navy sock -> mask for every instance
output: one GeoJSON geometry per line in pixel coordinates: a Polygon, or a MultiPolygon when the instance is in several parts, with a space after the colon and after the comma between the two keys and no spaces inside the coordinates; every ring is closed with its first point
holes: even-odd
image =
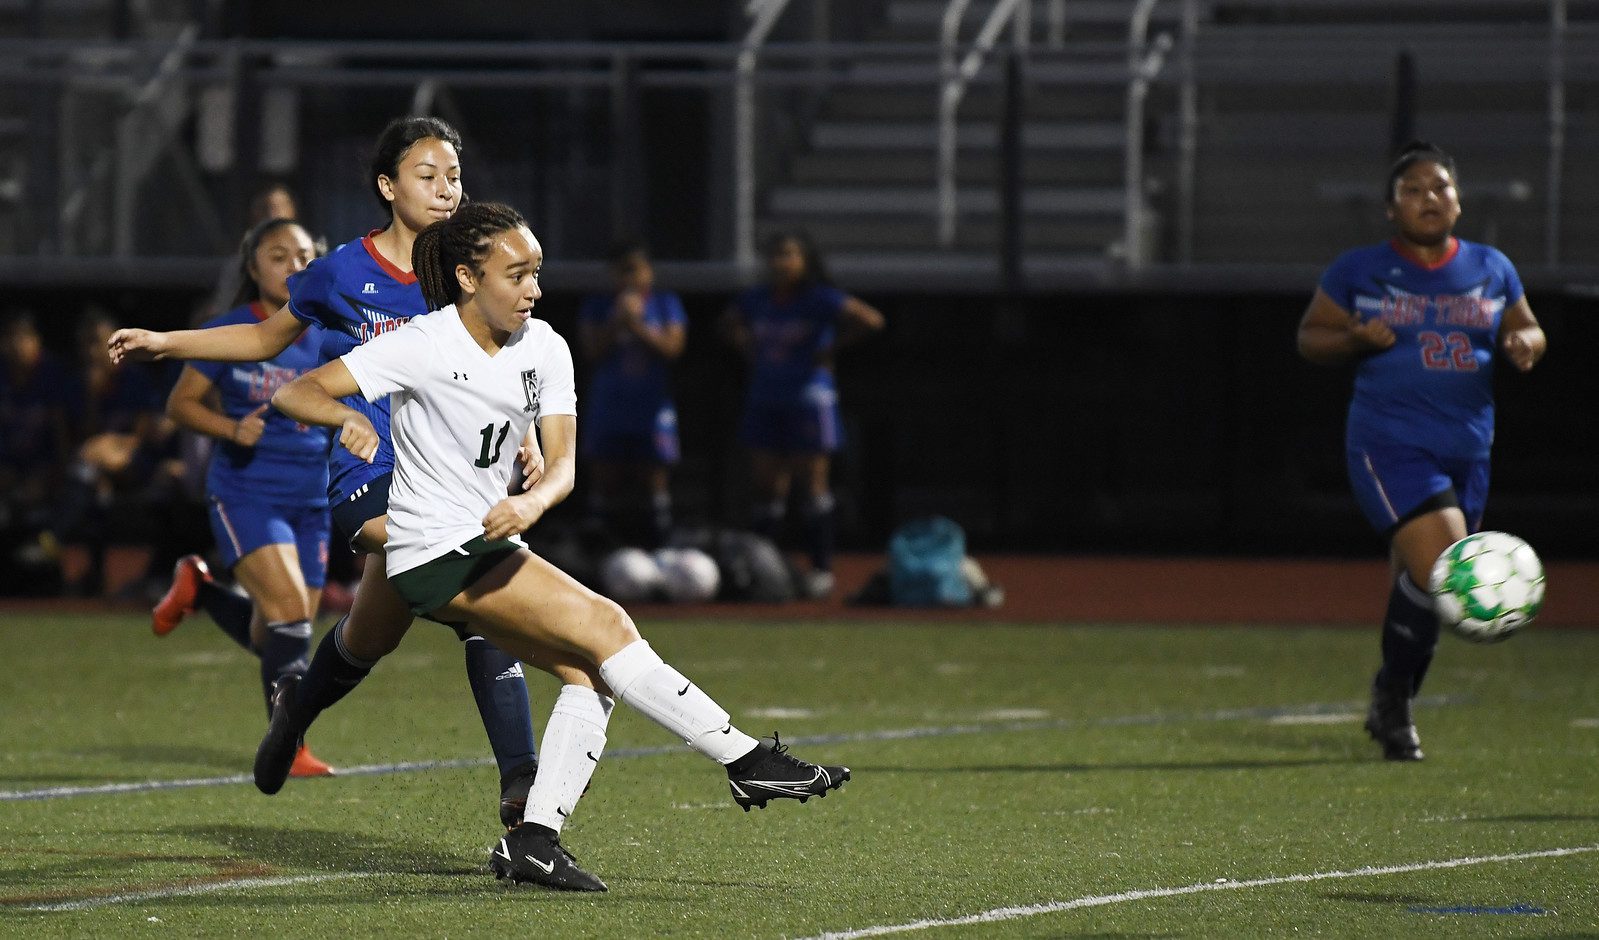
{"type": "Polygon", "coordinates": [[[536,753],[528,693],[520,662],[479,636],[466,636],[464,640],[466,669],[476,704],[502,778],[518,766],[535,759],[536,753]]]}
{"type": "Polygon", "coordinates": [[[1400,689],[1412,697],[1418,693],[1434,654],[1439,635],[1440,625],[1430,596],[1415,585],[1407,573],[1400,573],[1391,592],[1382,632],[1383,665],[1376,678],[1380,684],[1400,689]]]}
{"type": "Polygon", "coordinates": [[[250,626],[253,614],[253,605],[251,600],[213,582],[203,582],[198,586],[197,601],[200,607],[205,610],[224,633],[245,649],[254,651],[250,637],[250,626]]]}
{"type": "Polygon", "coordinates": [[[835,537],[835,502],[833,496],[829,493],[813,497],[806,508],[804,523],[807,546],[812,570],[824,572],[831,571],[835,537]]]}
{"type": "Polygon", "coordinates": [[[261,679],[269,719],[272,709],[271,700],[273,688],[278,680],[285,675],[304,675],[308,668],[312,626],[308,619],[295,621],[267,623],[267,632],[259,650],[261,679]]]}
{"type": "Polygon", "coordinates": [[[339,701],[367,676],[376,663],[363,660],[352,655],[343,647],[342,634],[345,618],[341,620],[324,636],[300,682],[293,707],[293,722],[303,734],[322,711],[339,701]]]}

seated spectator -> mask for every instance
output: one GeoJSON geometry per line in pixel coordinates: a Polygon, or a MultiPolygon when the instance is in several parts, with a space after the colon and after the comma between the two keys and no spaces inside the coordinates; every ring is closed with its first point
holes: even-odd
{"type": "Polygon", "coordinates": [[[81,398],[78,427],[80,445],[68,470],[63,500],[53,527],[58,540],[86,544],[90,554],[89,572],[73,587],[75,593],[96,595],[104,592],[106,552],[110,541],[110,510],[119,499],[145,499],[174,490],[183,477],[183,466],[175,445],[174,426],[162,411],[166,384],[151,366],[135,363],[113,364],[103,352],[118,324],[107,312],[91,307],[80,319],[77,329],[81,398]]]}
{"type": "Polygon", "coordinates": [[[39,562],[56,553],[48,537],[39,541],[55,508],[61,472],[71,445],[71,416],[78,404],[71,374],[43,345],[33,313],[20,310],[0,319],[0,542],[0,549],[8,561],[24,554],[39,562]]]}

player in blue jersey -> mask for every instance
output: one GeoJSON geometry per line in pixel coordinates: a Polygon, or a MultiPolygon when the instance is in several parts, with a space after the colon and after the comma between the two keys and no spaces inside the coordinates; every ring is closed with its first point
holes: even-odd
{"type": "Polygon", "coordinates": [[[613,250],[610,263],[616,290],[586,298],[579,312],[578,323],[583,352],[595,366],[587,398],[592,427],[584,434],[582,451],[594,475],[591,512],[608,530],[630,487],[641,483],[650,496],[648,536],[653,548],[665,543],[673,523],[668,471],[679,459],[677,416],[669,385],[669,365],[684,352],[687,317],[677,294],[654,290],[654,270],[646,247],[627,243],[613,250]]]}
{"type": "MultiPolygon", "coordinates": [[[[311,324],[324,328],[320,358],[327,362],[429,310],[411,270],[411,249],[418,231],[452,215],[462,201],[460,135],[444,121],[416,116],[391,122],[378,138],[370,166],[371,190],[390,216],[389,226],[339,247],[289,279],[289,303],[258,323],[165,333],[125,329],[111,337],[111,357],[173,358],[260,362],[280,354],[311,324]]],[[[386,581],[382,563],[366,565],[354,607],[322,640],[302,681],[290,676],[279,683],[279,695],[295,695],[316,712],[336,702],[365,677],[378,660],[396,647],[413,620],[409,608],[386,581]]],[[[517,820],[536,771],[532,723],[520,663],[484,640],[457,629],[465,644],[468,677],[501,774],[501,819],[517,820]]],[[[329,453],[329,496],[335,529],[358,550],[381,555],[386,539],[387,493],[394,459],[388,440],[388,401],[369,403],[356,396],[349,401],[379,429],[386,442],[370,465],[336,446],[329,453]]],[[[531,487],[543,465],[534,440],[525,440],[519,448],[531,487]]]]}
{"type": "MultiPolygon", "coordinates": [[[[259,657],[261,682],[269,716],[273,688],[284,675],[301,675],[308,666],[312,628],[326,574],[329,532],[326,456],[330,438],[326,430],[300,424],[269,409],[274,390],[320,364],[321,328],[311,327],[270,361],[249,363],[193,362],[186,365],[167,401],[168,415],[182,427],[217,440],[205,484],[212,532],[222,562],[253,599],[253,615],[245,630],[227,617],[217,621],[230,638],[259,657]]],[[[304,269],[316,255],[312,237],[292,219],[278,218],[254,226],[241,244],[240,289],[232,309],[206,323],[203,328],[259,322],[288,301],[287,277],[304,269]]],[[[325,776],[333,770],[302,745],[294,756],[291,777],[325,776]]],[[[183,612],[159,606],[153,624],[157,636],[169,633],[183,612]]],[[[190,555],[178,561],[195,581],[211,580],[203,559],[190,555]]]]}
{"type": "Polygon", "coordinates": [[[1418,142],[1408,146],[1390,170],[1384,194],[1395,237],[1388,243],[1347,251],[1327,269],[1298,329],[1298,351],[1315,364],[1356,364],[1356,377],[1346,430],[1346,464],[1356,499],[1370,523],[1389,540],[1394,579],[1382,632],[1382,665],[1374,678],[1366,728],[1390,760],[1420,760],[1423,756],[1410,707],[1433,657],[1440,625],[1426,586],[1435,560],[1449,545],[1479,528],[1487,496],[1494,415],[1492,375],[1496,351],[1519,371],[1528,372],[1544,354],[1547,341],[1532,312],[1512,263],[1495,248],[1455,238],[1452,231],[1461,213],[1454,160],[1433,145],[1418,142]]]}
{"type": "Polygon", "coordinates": [[[806,488],[803,515],[810,566],[804,586],[809,597],[826,597],[833,590],[834,499],[829,480],[831,458],[843,443],[832,363],[834,351],[884,328],[881,312],[829,283],[817,246],[802,232],[778,232],[766,244],[768,282],[739,294],[725,321],[732,342],[751,362],[750,386],[739,431],[741,440],[751,448],[755,495],[754,529],[775,540],[782,528],[792,484],[797,476],[806,488]]]}

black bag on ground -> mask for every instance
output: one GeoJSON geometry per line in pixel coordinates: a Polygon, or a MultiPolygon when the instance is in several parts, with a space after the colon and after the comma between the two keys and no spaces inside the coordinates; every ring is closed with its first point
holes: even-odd
{"type": "Polygon", "coordinates": [[[749,531],[705,527],[679,530],[668,540],[671,547],[700,549],[716,561],[720,572],[720,587],[717,600],[771,603],[790,602],[796,597],[794,572],[781,552],[771,540],[749,531]]]}

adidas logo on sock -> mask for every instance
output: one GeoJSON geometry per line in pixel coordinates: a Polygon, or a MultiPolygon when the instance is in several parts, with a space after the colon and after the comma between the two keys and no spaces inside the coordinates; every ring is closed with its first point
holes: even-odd
{"type": "Polygon", "coordinates": [[[524,674],[520,663],[513,663],[510,667],[495,677],[495,681],[500,681],[513,678],[523,678],[524,674]]]}

